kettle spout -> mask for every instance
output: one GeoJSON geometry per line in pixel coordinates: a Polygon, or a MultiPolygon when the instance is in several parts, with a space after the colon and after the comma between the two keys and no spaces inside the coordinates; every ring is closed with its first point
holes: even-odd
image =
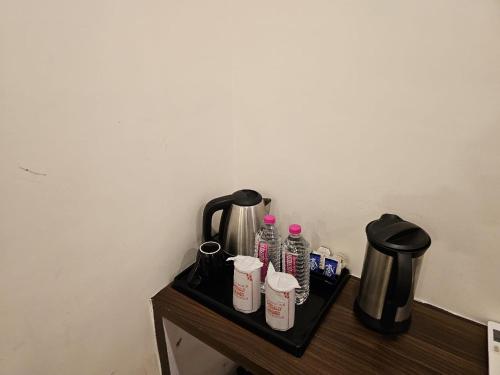
{"type": "Polygon", "coordinates": [[[269,214],[270,210],[271,200],[271,198],[263,198],[264,203],[265,207],[266,214],[269,214]]]}

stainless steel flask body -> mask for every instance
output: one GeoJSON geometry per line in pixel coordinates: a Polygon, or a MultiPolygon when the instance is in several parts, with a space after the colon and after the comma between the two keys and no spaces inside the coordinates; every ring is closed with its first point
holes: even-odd
{"type": "MultiPolygon", "coordinates": [[[[362,273],[358,299],[359,307],[367,314],[374,319],[381,320],[385,303],[388,296],[389,284],[391,277],[391,270],[393,269],[394,257],[383,253],[379,251],[368,243],[366,250],[362,273]]],[[[423,257],[416,257],[411,260],[411,266],[412,270],[411,279],[411,289],[405,304],[397,308],[394,320],[396,322],[401,322],[409,319],[410,315],[414,292],[414,288],[417,284],[422,258],[423,257]]]]}
{"type": "Polygon", "coordinates": [[[415,287],[416,287],[424,253],[432,243],[428,234],[420,227],[412,223],[405,221],[396,215],[384,214],[380,218],[369,223],[366,228],[368,243],[366,249],[359,291],[354,307],[355,312],[359,319],[368,327],[383,333],[398,333],[406,331],[409,327],[411,320],[411,311],[415,287]]]}
{"type": "Polygon", "coordinates": [[[205,207],[203,214],[203,233],[204,241],[219,241],[224,251],[231,255],[254,255],[255,236],[263,221],[265,215],[269,210],[271,200],[267,198],[263,198],[259,193],[253,190],[246,189],[237,191],[233,194],[213,199],[205,207]],[[222,214],[219,226],[219,231],[217,235],[212,235],[212,218],[215,212],[222,210],[222,214]]]}
{"type": "Polygon", "coordinates": [[[263,221],[266,211],[265,204],[262,202],[254,206],[240,206],[233,204],[230,209],[229,217],[226,230],[224,234],[223,245],[223,249],[228,253],[232,255],[243,255],[254,256],[255,236],[263,221]]]}

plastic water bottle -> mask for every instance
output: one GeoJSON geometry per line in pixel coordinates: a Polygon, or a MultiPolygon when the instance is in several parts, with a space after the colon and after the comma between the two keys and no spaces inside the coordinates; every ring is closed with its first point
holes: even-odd
{"type": "Polygon", "coordinates": [[[293,224],[289,226],[289,234],[282,245],[282,271],[294,275],[301,287],[296,290],[295,299],[296,304],[300,305],[306,301],[309,295],[310,264],[309,266],[310,256],[309,244],[301,235],[301,226],[297,224],[293,224]]]}
{"type": "Polygon", "coordinates": [[[254,256],[260,259],[263,264],[261,271],[261,292],[265,293],[264,284],[269,264],[270,261],[275,269],[275,270],[280,271],[281,267],[280,260],[280,237],[275,225],[276,218],[272,215],[266,215],[264,218],[264,222],[256,235],[255,244],[255,251],[254,256]]]}

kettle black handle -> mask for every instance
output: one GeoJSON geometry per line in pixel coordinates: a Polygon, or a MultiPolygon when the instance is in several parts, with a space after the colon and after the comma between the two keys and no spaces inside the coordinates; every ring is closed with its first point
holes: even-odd
{"type": "Polygon", "coordinates": [[[394,324],[398,308],[405,306],[411,293],[413,275],[412,264],[412,253],[398,252],[394,259],[393,268],[393,274],[391,277],[391,284],[394,285],[392,289],[388,294],[384,306],[381,319],[382,326],[390,329],[394,324]]]}
{"type": "Polygon", "coordinates": [[[398,252],[396,260],[397,261],[396,270],[396,289],[394,295],[394,303],[399,307],[405,306],[411,293],[412,285],[413,274],[412,263],[412,254],[410,253],[398,252]]]}
{"type": "MultiPolygon", "coordinates": [[[[225,222],[228,218],[227,212],[229,208],[230,208],[234,201],[233,194],[213,199],[207,203],[204,209],[203,214],[202,231],[203,241],[210,241],[214,240],[211,232],[212,226],[212,220],[214,213],[220,210],[224,210],[223,211],[219,227],[219,234],[220,238],[223,234],[223,231],[225,227],[225,222]]],[[[218,238],[220,243],[224,239],[218,238]]]]}
{"type": "MultiPolygon", "coordinates": [[[[405,306],[411,292],[413,275],[412,264],[412,254],[404,251],[398,251],[395,259],[396,263],[395,268],[395,289],[391,299],[392,299],[392,303],[399,307],[405,306]]],[[[406,221],[400,221],[387,226],[379,234],[379,235],[383,242],[389,241],[396,236],[416,230],[421,229],[416,225],[406,221]]],[[[392,242],[389,247],[396,249],[400,246],[392,242]]]]}

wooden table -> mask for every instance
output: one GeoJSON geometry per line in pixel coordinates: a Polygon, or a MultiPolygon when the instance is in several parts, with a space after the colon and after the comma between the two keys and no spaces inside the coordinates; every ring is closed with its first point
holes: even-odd
{"type": "Polygon", "coordinates": [[[486,327],[422,303],[415,303],[411,328],[408,333],[397,336],[383,336],[364,327],[354,316],[352,308],[359,284],[359,279],[351,277],[344,289],[324,319],[303,356],[299,358],[287,353],[263,339],[221,316],[168,286],[152,298],[155,320],[156,333],[163,374],[169,374],[166,344],[162,321],[164,317],[234,361],[256,374],[426,374],[431,373],[454,374],[487,374],[487,331],[486,327]]]}

